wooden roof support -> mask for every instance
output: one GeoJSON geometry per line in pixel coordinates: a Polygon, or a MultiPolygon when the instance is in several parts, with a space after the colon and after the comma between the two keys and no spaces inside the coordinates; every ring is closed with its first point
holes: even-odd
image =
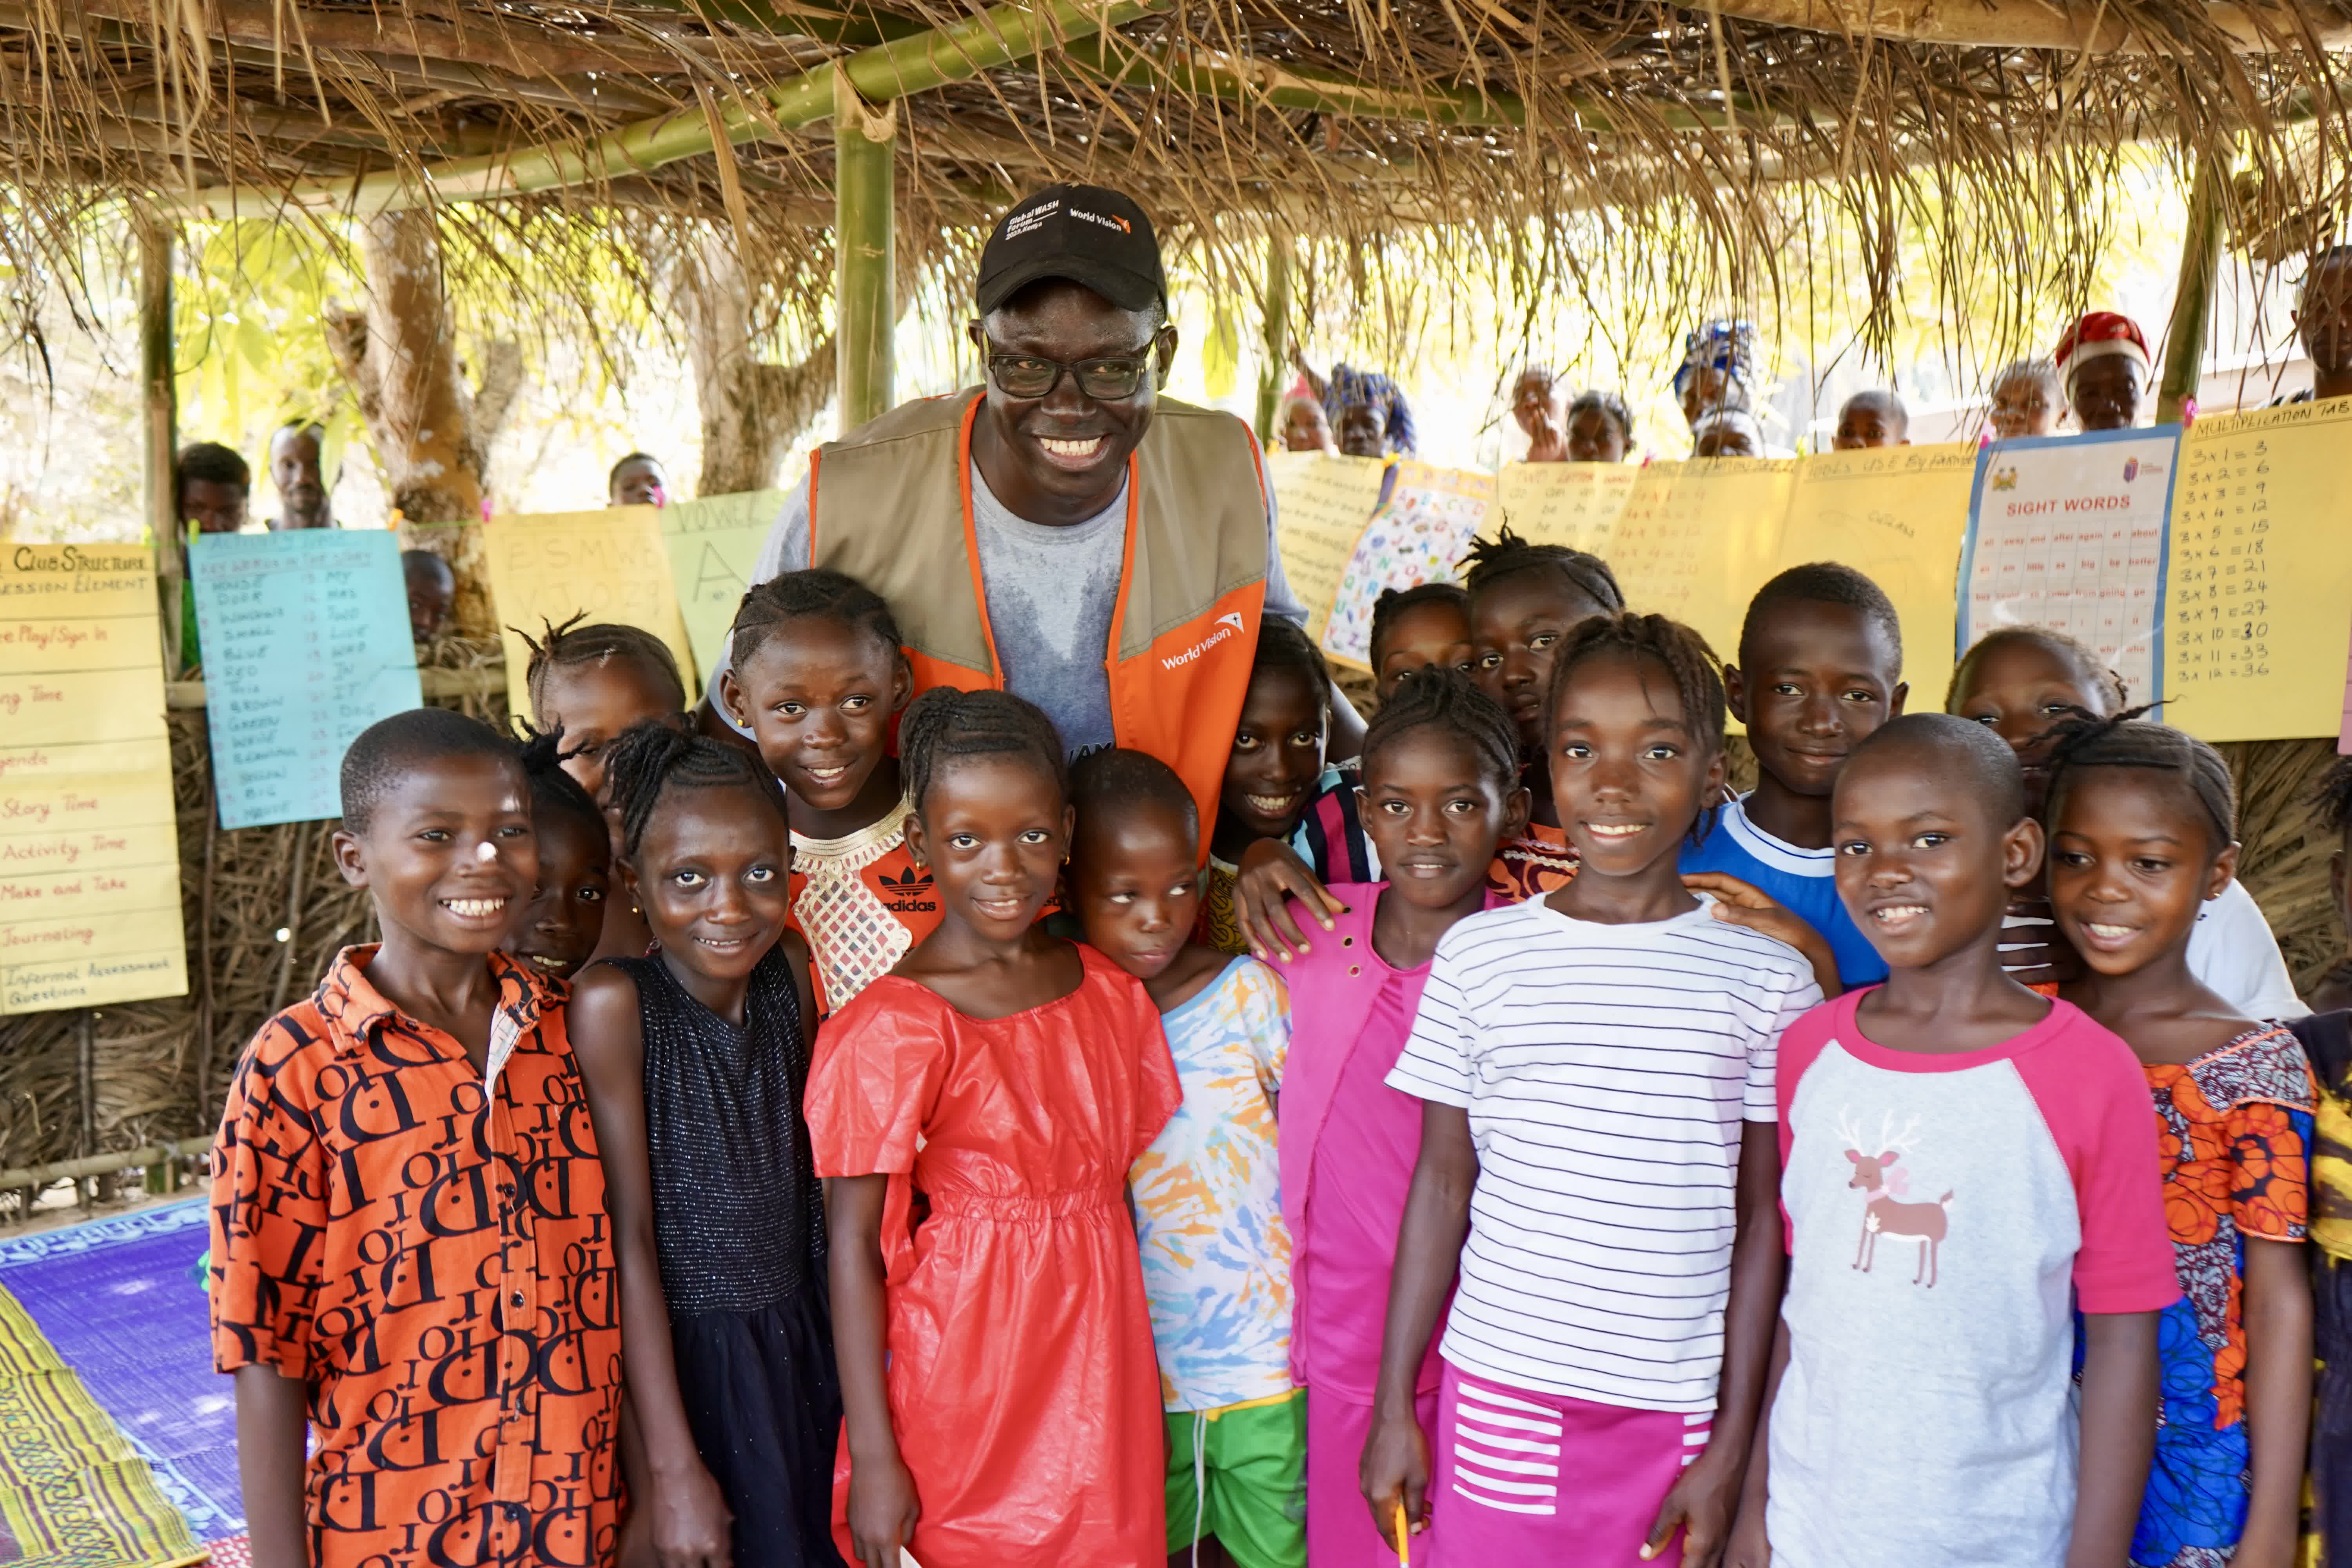
{"type": "MultiPolygon", "coordinates": [[[[284,50],[290,63],[300,59],[303,49],[339,49],[388,58],[469,65],[522,79],[552,79],[598,70],[665,76],[688,68],[677,53],[631,38],[618,30],[599,36],[506,26],[475,15],[462,26],[415,19],[391,5],[370,11],[310,9],[274,0],[214,0],[192,12],[208,21],[205,31],[215,39],[284,50]]],[[[155,9],[150,0],[77,0],[82,16],[152,26],[155,9]]]]}
{"type": "MultiPolygon", "coordinates": [[[[259,187],[221,186],[157,199],[177,213],[221,217],[263,216],[285,206],[364,216],[418,205],[488,200],[585,184],[654,169],[709,152],[715,144],[710,120],[694,108],[620,126],[588,142],[537,145],[509,153],[373,174],[351,181],[303,181],[279,192],[259,187]]],[[[876,103],[965,79],[1066,40],[1119,26],[1161,8],[1169,0],[1048,0],[1037,5],[1009,0],[962,22],[892,41],[801,74],[755,94],[756,110],[740,98],[729,100],[716,117],[731,144],[748,142],[824,120],[834,111],[833,72],[841,68],[862,97],[876,103]]]]}
{"type": "MultiPolygon", "coordinates": [[[[2069,0],[1711,0],[1723,16],[1766,25],[1946,47],[2056,49],[2079,53],[2148,54],[2158,52],[2147,31],[2110,6],[2069,0]]],[[[2242,53],[2266,53],[2296,48],[2331,50],[2352,47],[2352,21],[2332,18],[2320,25],[2321,12],[2217,0],[2203,6],[2205,19],[2242,53]]]]}
{"type": "Polygon", "coordinates": [[[835,362],[840,429],[853,430],[894,406],[895,167],[898,114],[895,101],[876,110],[861,99],[845,74],[836,74],[835,146],[835,362]]]}

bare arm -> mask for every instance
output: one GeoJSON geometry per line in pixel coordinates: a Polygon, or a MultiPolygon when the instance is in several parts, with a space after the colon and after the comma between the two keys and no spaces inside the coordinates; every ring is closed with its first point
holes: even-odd
{"type": "Polygon", "coordinates": [[[730,1560],[731,1517],[697,1448],[677,1384],[670,1325],[656,1247],[644,1093],[644,1054],[636,984],[617,968],[592,967],[576,981],[568,1010],[569,1026],[604,1169],[607,1207],[614,1224],[628,1403],[638,1426],[649,1489],[654,1545],[661,1568],[724,1568],[730,1560]]]}
{"type": "Polygon", "coordinates": [[[1335,759],[1353,758],[1360,753],[1366,729],[1365,721],[1353,707],[1348,696],[1334,685],[1329,693],[1330,721],[1326,753],[1335,759]]]}
{"type": "Polygon", "coordinates": [[[1723,1561],[1726,1568],[1769,1568],[1770,1554],[1768,1533],[1769,1422],[1771,1408],[1790,1359],[1790,1339],[1785,1319],[1776,1322],[1770,1360],[1736,1521],[1723,1561]]]}
{"type": "Polygon", "coordinates": [[[2081,1378],[2080,1465],[2078,1493],[2065,1568],[2111,1568],[2126,1562],[2152,1458],[2158,1413],[2157,1312],[2084,1315],[2084,1363],[2081,1378]]]}
{"type": "Polygon", "coordinates": [[[1383,1538],[1392,1540],[1393,1519],[1400,1498],[1412,1525],[1425,1526],[1431,1467],[1428,1441],[1415,1416],[1415,1386],[1428,1344],[1458,1270],[1461,1251],[1469,1227],[1469,1207],[1479,1168],[1465,1109],[1425,1101],[1420,1152],[1401,1223],[1370,1432],[1360,1468],[1360,1483],[1383,1538]]]}
{"type": "Polygon", "coordinates": [[[2251,1454],[2251,1499],[2245,1531],[2231,1561],[2234,1568],[2285,1568],[2296,1559],[2301,1500],[2312,1404],[2313,1356],[2313,1307],[2305,1244],[2246,1237],[2242,1307],[2246,1342],[2245,1404],[2251,1454]]]}
{"type": "Polygon", "coordinates": [[[248,1364],[235,1373],[238,1468],[248,1527],[253,1568],[304,1568],[310,1558],[305,1486],[309,1386],[266,1365],[248,1364]]]}
{"type": "Polygon", "coordinates": [[[843,1399],[846,1443],[851,1463],[847,1520],[857,1561],[865,1568],[898,1568],[900,1549],[912,1536],[920,1506],[895,1436],[887,1388],[887,1305],[880,1228],[889,1177],[876,1175],[830,1178],[826,1184],[830,1292],[835,1356],[843,1399]]]}
{"type": "Polygon", "coordinates": [[[1691,1568],[1712,1568],[1726,1545],[1740,1495],[1770,1364],[1785,1272],[1782,1222],[1779,1203],[1780,1163],[1777,1123],[1751,1121],[1743,1123],[1737,1177],[1736,1224],[1717,1406],[1708,1442],[1699,1458],[1686,1467],[1663,1503],[1645,1545],[1652,1553],[1663,1548],[1677,1523],[1685,1531],[1682,1561],[1691,1568]]]}

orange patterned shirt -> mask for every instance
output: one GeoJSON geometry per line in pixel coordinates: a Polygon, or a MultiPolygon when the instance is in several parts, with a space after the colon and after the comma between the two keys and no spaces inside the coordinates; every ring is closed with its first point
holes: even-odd
{"type": "Polygon", "coordinates": [[[366,979],[374,947],[345,948],[313,995],[267,1023],[239,1061],[214,1156],[211,1294],[214,1358],[221,1373],[257,1364],[309,1384],[312,1445],[306,1484],[312,1563],[326,1568],[377,1563],[587,1565],[610,1562],[621,1491],[614,1442],[622,1374],[615,1272],[599,1156],[555,986],[498,953],[488,959],[500,985],[487,1074],[477,1074],[457,1040],[400,1013],[366,979]]]}

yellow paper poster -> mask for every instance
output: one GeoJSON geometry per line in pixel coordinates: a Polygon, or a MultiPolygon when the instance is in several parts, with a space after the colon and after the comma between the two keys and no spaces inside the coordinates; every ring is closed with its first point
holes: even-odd
{"type": "Polygon", "coordinates": [[[0,548],[0,1014],[89,1006],[186,993],[175,820],[152,560],[140,545],[11,545],[0,548]]]}
{"type": "Polygon", "coordinates": [[[638,505],[576,513],[492,518],[484,527],[485,554],[507,662],[511,711],[520,718],[530,714],[526,684],[529,648],[518,627],[540,637],[543,622],[559,625],[581,614],[590,622],[635,626],[656,635],[670,647],[682,673],[694,668],[656,508],[638,505]]]}
{"type": "Polygon", "coordinates": [[[1561,545],[1606,557],[1613,527],[1625,510],[1642,469],[1629,464],[1515,462],[1505,466],[1497,478],[1497,498],[1504,521],[1516,533],[1534,542],[1561,545]]]}
{"type": "Polygon", "coordinates": [[[1732,659],[1748,600],[1773,571],[1799,465],[1795,460],[1727,458],[1655,463],[1642,468],[1604,552],[1633,612],[1663,614],[1696,627],[1720,657],[1732,659]]]}
{"type": "Polygon", "coordinates": [[[757,559],[782,511],[785,491],[762,490],[717,496],[666,505],[659,511],[660,531],[667,549],[678,605],[700,682],[707,684],[716,669],[742,595],[750,586],[757,559]]]}
{"type": "Polygon", "coordinates": [[[1371,612],[1381,591],[1456,580],[1458,563],[1485,523],[1494,500],[1495,477],[1484,473],[1437,468],[1411,459],[1400,459],[1388,496],[1362,531],[1348,561],[1320,645],[1329,657],[1358,668],[1369,668],[1371,612]]]}
{"type": "MultiPolygon", "coordinates": [[[[1830,452],[1801,461],[1778,553],[1767,575],[1806,563],[1832,562],[1853,567],[1875,582],[1892,599],[1900,619],[1910,710],[1927,712],[1938,709],[1952,669],[1958,563],[1976,465],[1976,448],[1967,444],[1830,452]]],[[[1733,649],[1721,648],[1727,658],[1737,658],[1733,649]]]]}
{"type": "Polygon", "coordinates": [[[2198,420],[2183,436],[2169,520],[2163,644],[2166,721],[2209,742],[2319,736],[2337,732],[2344,704],[2348,605],[2352,605],[2352,537],[2339,468],[2352,439],[2352,400],[2336,399],[2198,420]]]}
{"type": "Polygon", "coordinates": [[[1377,504],[1385,467],[1381,460],[1318,453],[1270,453],[1269,473],[1276,499],[1279,545],[1286,578],[1294,594],[1308,610],[1307,635],[1320,643],[1349,559],[1377,504]]]}

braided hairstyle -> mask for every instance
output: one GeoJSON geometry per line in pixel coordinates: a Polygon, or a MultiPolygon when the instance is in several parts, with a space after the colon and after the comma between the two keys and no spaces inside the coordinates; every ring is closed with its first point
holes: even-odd
{"type": "Polygon", "coordinates": [[[648,720],[633,725],[605,749],[606,790],[622,820],[622,858],[633,861],[657,805],[665,795],[677,789],[742,787],[751,791],[774,810],[780,823],[787,820],[785,798],[776,779],[747,750],[648,720]]]}
{"type": "Polygon", "coordinates": [[[520,628],[512,628],[530,650],[526,670],[527,693],[535,715],[545,712],[545,688],[557,671],[606,663],[617,658],[634,661],[656,683],[673,692],[672,708],[682,712],[688,705],[685,685],[674,655],[659,637],[643,628],[614,623],[587,624],[584,611],[558,625],[542,620],[543,637],[536,639],[520,628]]]}
{"type": "Polygon", "coordinates": [[[1265,616],[1261,621],[1252,665],[1253,677],[1259,671],[1289,670],[1304,675],[1318,691],[1328,708],[1335,686],[1328,664],[1321,651],[1297,625],[1280,616],[1265,616]]]}
{"type": "Polygon", "coordinates": [[[1610,616],[1624,610],[1624,595],[1607,563],[1596,556],[1563,546],[1536,543],[1521,537],[1505,524],[1493,540],[1475,539],[1459,563],[1468,593],[1474,596],[1508,577],[1537,570],[1557,573],[1573,590],[1610,616]]]}
{"type": "Polygon", "coordinates": [[[1664,668],[1674,681],[1685,720],[1696,740],[1718,751],[1723,747],[1727,715],[1727,700],[1718,658],[1701,635],[1691,627],[1660,615],[1623,612],[1583,620],[1565,633],[1555,655],[1544,710],[1549,727],[1576,668],[1603,656],[1653,661],[1664,668]]]}
{"type": "Polygon", "coordinates": [[[1068,765],[1070,803],[1076,810],[1080,834],[1084,834],[1089,822],[1116,816],[1119,812],[1143,805],[1166,810],[1182,823],[1188,834],[1198,836],[1200,816],[1198,803],[1173,768],[1160,759],[1138,749],[1112,746],[1089,752],[1068,765]]]}
{"type": "Polygon", "coordinates": [[[595,839],[600,846],[607,840],[604,816],[588,792],[562,767],[562,726],[543,732],[526,726],[526,737],[519,754],[529,784],[535,822],[544,822],[549,816],[567,814],[593,827],[595,839]]]}
{"type": "Polygon", "coordinates": [[[2043,814],[2045,826],[2057,820],[2062,795],[2082,770],[2097,767],[2129,768],[2177,775],[2203,815],[2217,854],[2236,841],[2236,791],[2228,763],[2212,746],[2172,727],[2144,719],[2151,708],[2144,706],[2103,718],[2082,717],[2063,720],[2053,727],[2048,765],[2050,771],[2043,814]]]}
{"type": "Polygon", "coordinates": [[[814,568],[785,573],[752,586],[741,597],[730,635],[730,662],[740,672],[762,647],[793,620],[808,617],[827,618],[855,632],[868,634],[883,645],[894,661],[903,659],[903,638],[887,601],[854,578],[830,569],[814,568]]]}
{"type": "Polygon", "coordinates": [[[1467,621],[1468,597],[1466,590],[1453,583],[1424,583],[1402,589],[1383,589],[1372,605],[1368,645],[1368,658],[1376,670],[1380,667],[1381,643],[1399,617],[1427,605],[1437,605],[1451,608],[1467,621]]]}
{"type": "Polygon", "coordinates": [[[1987,633],[1969,647],[1955,666],[1943,705],[1947,711],[1952,711],[1969,671],[1986,652],[2019,642],[2030,642],[2073,662],[2084,685],[2101,693],[2111,714],[2126,706],[2128,689],[2123,680],[2093,648],[2074,637],[2055,628],[2035,626],[2003,626],[1987,633]]]}
{"type": "Polygon", "coordinates": [[[920,812],[935,779],[954,761],[979,756],[1012,757],[1030,761],[1047,775],[1064,803],[1070,797],[1069,774],[1060,737],[1051,720],[1034,705],[1007,692],[992,689],[965,691],[941,685],[919,696],[902,716],[899,732],[901,763],[916,809],[920,812]]]}
{"type": "Polygon", "coordinates": [[[1362,745],[1360,769],[1369,778],[1380,754],[1408,734],[1424,729],[1438,729],[1462,741],[1471,749],[1485,772],[1505,795],[1518,787],[1521,758],[1517,728],[1510,714],[1462,672],[1449,669],[1423,670],[1402,684],[1369,723],[1362,745]]]}
{"type": "Polygon", "coordinates": [[[1577,414],[1589,409],[1598,411],[1615,423],[1627,447],[1632,448],[1634,442],[1634,416],[1625,399],[1616,392],[1601,389],[1588,389],[1579,393],[1567,407],[1565,420],[1572,422],[1577,414]]]}

